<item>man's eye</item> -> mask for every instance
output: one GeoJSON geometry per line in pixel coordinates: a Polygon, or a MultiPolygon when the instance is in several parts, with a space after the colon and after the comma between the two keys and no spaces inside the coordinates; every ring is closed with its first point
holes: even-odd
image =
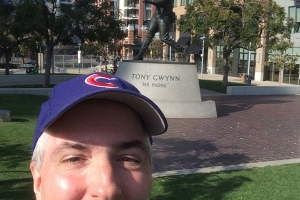
{"type": "Polygon", "coordinates": [[[141,167],[141,163],[142,163],[140,160],[128,157],[123,157],[119,159],[117,159],[117,160],[123,168],[130,170],[136,170],[140,168],[141,167]]]}
{"type": "Polygon", "coordinates": [[[118,160],[126,162],[141,163],[140,162],[139,160],[128,157],[124,157],[118,160]]]}
{"type": "Polygon", "coordinates": [[[81,157],[71,157],[67,158],[62,161],[63,163],[72,164],[77,163],[83,160],[81,157]]]}

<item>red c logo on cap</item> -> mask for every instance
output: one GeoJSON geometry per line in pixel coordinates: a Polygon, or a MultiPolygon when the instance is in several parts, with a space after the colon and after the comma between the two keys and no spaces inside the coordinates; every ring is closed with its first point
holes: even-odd
{"type": "Polygon", "coordinates": [[[91,75],[85,79],[85,83],[86,83],[93,86],[100,87],[111,88],[115,88],[118,87],[114,84],[109,82],[108,83],[104,82],[102,82],[102,79],[108,80],[112,80],[115,79],[108,75],[104,74],[94,74],[92,75],[91,75]]]}

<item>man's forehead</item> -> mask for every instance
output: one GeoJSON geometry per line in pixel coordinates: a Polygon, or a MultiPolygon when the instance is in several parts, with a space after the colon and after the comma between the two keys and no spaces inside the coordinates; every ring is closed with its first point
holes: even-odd
{"type": "Polygon", "coordinates": [[[82,112],[85,110],[83,109],[88,109],[90,111],[106,110],[108,112],[106,113],[102,113],[103,115],[104,116],[109,113],[120,111],[119,109],[121,108],[125,111],[134,111],[132,108],[127,105],[123,103],[111,100],[94,98],[89,98],[91,99],[86,99],[78,103],[73,106],[68,110],[65,112],[76,111],[82,112]]]}
{"type": "Polygon", "coordinates": [[[102,105],[96,104],[100,101],[94,100],[87,100],[76,107],[72,108],[61,116],[52,124],[46,129],[47,133],[55,137],[65,140],[75,141],[88,144],[104,145],[106,143],[131,140],[148,140],[148,135],[143,123],[137,113],[127,106],[115,102],[105,101],[106,103],[102,105]]]}
{"type": "MultiPolygon", "coordinates": [[[[141,140],[136,139],[128,140],[113,141],[110,143],[106,143],[103,145],[99,145],[95,143],[84,143],[86,142],[68,140],[59,138],[53,146],[54,151],[52,152],[56,152],[54,154],[61,152],[69,150],[88,151],[94,150],[98,148],[103,148],[107,149],[108,148],[116,150],[124,150],[133,148],[137,148],[141,150],[146,151],[151,147],[147,144],[150,142],[146,142],[141,140]]],[[[57,139],[54,135],[53,138],[57,139]]]]}
{"type": "Polygon", "coordinates": [[[129,106],[122,103],[110,100],[100,99],[87,99],[77,104],[68,110],[55,120],[55,121],[66,120],[63,118],[67,118],[67,120],[78,121],[85,120],[86,123],[93,122],[97,121],[99,123],[103,122],[108,123],[113,123],[117,124],[121,120],[126,120],[130,123],[138,121],[142,121],[141,120],[140,116],[129,106]],[[131,118],[135,119],[130,121],[131,118]]]}
{"type": "Polygon", "coordinates": [[[129,144],[133,143],[140,144],[145,144],[149,143],[149,139],[147,134],[143,131],[144,132],[135,132],[137,133],[117,131],[113,132],[104,132],[100,130],[96,132],[90,131],[90,128],[87,132],[83,132],[80,130],[71,132],[68,130],[61,132],[54,129],[49,128],[43,133],[48,135],[49,139],[47,141],[53,144],[53,146],[69,147],[70,146],[76,148],[76,145],[79,145],[78,148],[82,147],[89,148],[97,146],[105,146],[118,147],[123,146],[120,144],[129,144]]]}
{"type": "MultiPolygon", "coordinates": [[[[92,149],[98,146],[94,143],[85,143],[80,141],[64,140],[58,143],[57,142],[57,146],[60,148],[69,149],[79,149],[77,150],[86,149],[92,149]]],[[[118,149],[126,149],[134,147],[139,147],[143,148],[145,146],[145,142],[141,140],[137,139],[133,139],[131,140],[126,140],[114,141],[110,143],[110,146],[115,148],[118,149]]]]}

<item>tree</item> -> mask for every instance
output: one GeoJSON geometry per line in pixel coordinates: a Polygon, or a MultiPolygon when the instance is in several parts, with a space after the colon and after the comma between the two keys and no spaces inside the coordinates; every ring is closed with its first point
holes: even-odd
{"type": "Polygon", "coordinates": [[[289,82],[290,84],[291,76],[291,71],[295,69],[297,63],[298,57],[298,55],[289,55],[289,59],[287,64],[286,67],[289,71],[289,82]]]}
{"type": "Polygon", "coordinates": [[[54,0],[33,0],[39,12],[39,16],[37,16],[38,24],[39,24],[35,32],[40,41],[44,41],[46,48],[46,61],[45,70],[44,87],[48,87],[50,83],[50,70],[54,47],[61,42],[65,43],[69,42],[72,37],[76,35],[81,41],[81,43],[98,41],[99,43],[103,42],[106,43],[114,39],[117,40],[124,38],[125,34],[120,28],[122,26],[123,22],[114,18],[114,17],[109,14],[110,5],[109,1],[103,1],[100,5],[95,5],[95,0],[76,0],[75,3],[67,4],[59,4],[54,0]]]}
{"type": "MultiPolygon", "coordinates": [[[[180,30],[191,34],[194,43],[199,43],[199,38],[205,34],[208,47],[213,48],[216,46],[222,46],[223,52],[223,85],[228,86],[228,73],[229,69],[228,62],[230,56],[233,50],[237,48],[244,48],[252,50],[256,49],[262,37],[267,37],[268,40],[267,45],[271,46],[274,45],[278,34],[285,33],[288,31],[288,24],[284,24],[285,19],[285,13],[284,8],[277,5],[275,1],[271,0],[267,1],[253,0],[235,1],[237,0],[195,0],[194,3],[186,6],[186,13],[178,22],[180,30]]],[[[289,37],[289,34],[283,35],[289,37]]]]}
{"type": "Polygon", "coordinates": [[[1,51],[5,54],[6,65],[5,66],[5,74],[9,76],[9,66],[10,56],[12,55],[12,51],[17,48],[20,43],[30,40],[32,38],[30,33],[34,28],[35,24],[34,22],[35,10],[29,0],[23,0],[17,1],[13,3],[10,1],[0,0],[0,47],[1,51]]]}
{"type": "Polygon", "coordinates": [[[288,48],[292,48],[293,47],[293,43],[289,40],[285,39],[286,38],[282,35],[279,39],[278,37],[274,44],[269,50],[270,53],[274,53],[269,56],[269,62],[273,63],[274,67],[278,69],[279,71],[279,76],[278,80],[280,84],[281,84],[283,80],[280,78],[284,75],[282,74],[284,69],[288,69],[289,71],[289,82],[290,84],[291,69],[292,71],[295,67],[298,56],[294,55],[287,54],[286,52],[288,48]]]}
{"type": "Polygon", "coordinates": [[[151,43],[152,57],[157,59],[158,58],[163,58],[163,49],[165,45],[166,44],[161,41],[162,40],[157,39],[153,39],[151,43]]]}

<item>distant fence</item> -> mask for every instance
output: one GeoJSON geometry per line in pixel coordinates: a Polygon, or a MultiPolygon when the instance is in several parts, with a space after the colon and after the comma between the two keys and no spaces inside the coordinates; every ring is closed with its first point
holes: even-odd
{"type": "MultiPolygon", "coordinates": [[[[56,66],[62,68],[78,68],[78,56],[76,55],[54,55],[54,66],[56,66]]],[[[100,66],[104,65],[103,61],[101,56],[84,55],[86,56],[82,56],[80,64],[81,69],[82,68],[88,68],[97,66],[101,65],[100,66]]],[[[107,62],[108,65],[113,63],[113,56],[109,56],[109,58],[107,62]]]]}
{"type": "MultiPolygon", "coordinates": [[[[56,66],[62,68],[78,68],[78,58],[77,54],[75,55],[54,55],[54,59],[53,62],[54,66],[56,66]]],[[[86,56],[82,56],[80,66],[81,68],[85,68],[94,67],[100,65],[104,65],[103,61],[101,61],[102,57],[100,56],[84,55],[86,56]]],[[[16,57],[11,57],[10,60],[10,64],[15,64],[17,65],[25,63],[30,61],[32,59],[28,58],[16,57]]],[[[0,64],[5,64],[5,58],[4,56],[0,56],[0,64]]],[[[113,56],[109,56],[109,59],[107,64],[111,64],[113,61],[113,56]]],[[[46,61],[46,59],[44,56],[44,61],[46,61]]]]}

